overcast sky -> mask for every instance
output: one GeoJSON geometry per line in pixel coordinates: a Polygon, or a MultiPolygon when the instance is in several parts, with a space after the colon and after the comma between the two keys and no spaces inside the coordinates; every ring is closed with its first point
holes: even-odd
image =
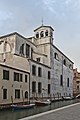
{"type": "Polygon", "coordinates": [[[42,18],[43,16],[44,24],[45,25],[51,25],[54,29],[54,44],[67,56],[74,62],[74,67],[77,67],[80,72],[80,0],[0,0],[0,36],[10,33],[14,32],[15,31],[27,37],[31,36],[35,35],[34,34],[33,30],[41,25],[42,18]]]}

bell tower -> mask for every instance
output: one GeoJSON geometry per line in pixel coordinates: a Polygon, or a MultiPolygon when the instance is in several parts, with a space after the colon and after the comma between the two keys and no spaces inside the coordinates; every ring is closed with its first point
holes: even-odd
{"type": "Polygon", "coordinates": [[[35,36],[36,41],[37,45],[40,44],[48,43],[53,44],[53,33],[54,29],[50,26],[45,26],[42,24],[41,26],[34,30],[35,36]]]}
{"type": "Polygon", "coordinates": [[[43,63],[50,66],[50,55],[51,51],[50,53],[51,49],[51,45],[53,45],[53,33],[54,29],[50,26],[46,26],[42,25],[41,26],[34,30],[35,35],[35,39],[37,48],[37,52],[42,54],[42,57],[41,58],[43,62],[41,63],[43,63]]]}

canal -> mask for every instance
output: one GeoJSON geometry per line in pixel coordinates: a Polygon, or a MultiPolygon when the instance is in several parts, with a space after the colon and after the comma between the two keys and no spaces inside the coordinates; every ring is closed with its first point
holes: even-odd
{"type": "Polygon", "coordinates": [[[24,110],[20,110],[16,111],[8,110],[0,111],[0,120],[17,120],[21,118],[27,117],[28,116],[37,114],[43,112],[55,109],[61,107],[69,105],[75,103],[80,102],[80,100],[78,99],[74,99],[76,100],[61,101],[59,101],[51,103],[52,104],[47,106],[41,107],[36,107],[36,106],[33,108],[24,110]]]}

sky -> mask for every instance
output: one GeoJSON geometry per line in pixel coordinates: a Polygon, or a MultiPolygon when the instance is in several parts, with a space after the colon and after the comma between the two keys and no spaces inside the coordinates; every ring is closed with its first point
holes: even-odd
{"type": "Polygon", "coordinates": [[[42,17],[43,19],[43,24],[46,25],[50,25],[54,30],[54,45],[58,47],[62,52],[74,62],[74,68],[77,68],[80,73],[80,0],[0,0],[0,36],[8,34],[13,32],[17,32],[26,37],[33,36],[34,34],[34,29],[35,29],[40,26],[41,26],[42,22],[42,17]]]}

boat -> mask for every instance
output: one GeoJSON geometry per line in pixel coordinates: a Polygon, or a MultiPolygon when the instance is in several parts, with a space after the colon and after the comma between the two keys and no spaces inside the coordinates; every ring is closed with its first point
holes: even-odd
{"type": "Polygon", "coordinates": [[[68,96],[67,97],[63,97],[64,100],[72,100],[73,98],[68,96]]]}
{"type": "Polygon", "coordinates": [[[51,103],[51,101],[50,100],[46,100],[44,101],[35,101],[35,105],[38,106],[44,106],[52,104],[51,103]]]}
{"type": "Polygon", "coordinates": [[[79,93],[76,97],[76,98],[80,98],[80,94],[79,93]]]}
{"type": "Polygon", "coordinates": [[[11,105],[12,110],[16,110],[27,109],[32,108],[36,105],[34,104],[30,104],[18,105],[16,104],[14,105],[15,104],[11,105]]]}

